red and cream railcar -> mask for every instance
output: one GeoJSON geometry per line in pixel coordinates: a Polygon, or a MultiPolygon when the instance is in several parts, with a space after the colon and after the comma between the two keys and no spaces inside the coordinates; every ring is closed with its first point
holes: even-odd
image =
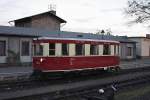
{"type": "Polygon", "coordinates": [[[118,54],[119,56],[119,42],[115,41],[105,40],[83,39],[63,38],[39,38],[41,39],[34,40],[33,44],[34,48],[33,67],[34,70],[37,70],[43,72],[57,72],[72,71],[85,70],[98,69],[117,68],[119,67],[119,62],[120,60],[118,54]]]}

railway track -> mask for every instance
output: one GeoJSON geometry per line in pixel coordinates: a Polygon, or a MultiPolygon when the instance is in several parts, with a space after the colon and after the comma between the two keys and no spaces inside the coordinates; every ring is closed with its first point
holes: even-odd
{"type": "Polygon", "coordinates": [[[150,78],[150,72],[149,68],[142,68],[144,69],[131,70],[127,72],[127,69],[126,71],[124,70],[117,73],[108,75],[108,73],[103,75],[104,76],[98,75],[96,75],[95,78],[93,76],[89,76],[88,78],[83,77],[77,78],[72,78],[72,80],[68,79],[54,80],[52,81],[48,80],[44,81],[34,80],[25,80],[11,83],[11,82],[6,84],[5,82],[0,85],[0,99],[12,99],[16,100],[18,97],[18,100],[25,97],[30,99],[26,99],[28,100],[32,99],[30,98],[38,97],[39,95],[43,95],[48,94],[51,98],[52,99],[56,100],[57,99],[62,99],[74,96],[82,97],[83,95],[87,96],[90,94],[95,93],[97,94],[98,89],[101,88],[108,88],[113,84],[114,84],[118,87],[115,88],[120,88],[124,87],[128,85],[137,84],[145,82],[149,82],[150,78]]]}
{"type": "Polygon", "coordinates": [[[57,77],[50,79],[46,80],[34,79],[29,77],[29,78],[26,77],[24,78],[19,79],[21,78],[17,79],[19,80],[1,81],[0,84],[0,92],[15,90],[21,88],[21,89],[26,88],[31,88],[32,85],[32,88],[39,86],[45,86],[51,84],[51,85],[56,84],[60,84],[73,82],[93,79],[93,78],[96,79],[100,77],[103,78],[110,77],[114,76],[121,75],[129,73],[139,72],[143,71],[141,72],[146,72],[150,70],[150,67],[145,67],[145,68],[129,69],[125,69],[118,72],[111,72],[113,73],[109,72],[107,73],[103,72],[99,72],[93,73],[90,75],[84,75],[74,76],[68,77],[68,74],[67,76],[66,74],[67,77],[63,78],[65,77],[57,77]],[[94,78],[93,76],[94,74],[94,78]],[[52,80],[54,81],[51,81],[52,80]]]}
{"type": "Polygon", "coordinates": [[[122,89],[126,89],[130,87],[132,87],[132,88],[138,85],[138,86],[142,84],[144,85],[146,83],[150,83],[150,79],[147,75],[146,77],[141,77],[137,79],[134,79],[126,81],[118,82],[111,84],[106,84],[101,86],[97,86],[86,89],[83,89],[75,91],[75,89],[72,93],[71,90],[69,93],[69,91],[65,93],[61,93],[63,94],[59,93],[60,94],[62,95],[58,95],[50,99],[53,100],[69,100],[73,98],[79,98],[76,100],[113,100],[114,94],[114,92],[121,91],[122,89]]]}

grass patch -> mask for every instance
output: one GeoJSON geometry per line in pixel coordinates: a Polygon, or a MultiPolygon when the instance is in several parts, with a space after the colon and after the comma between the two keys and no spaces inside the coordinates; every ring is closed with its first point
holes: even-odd
{"type": "Polygon", "coordinates": [[[133,99],[141,96],[145,94],[150,93],[150,85],[146,85],[145,87],[145,85],[142,87],[136,88],[123,91],[119,92],[115,94],[115,100],[133,100],[133,99]]]}

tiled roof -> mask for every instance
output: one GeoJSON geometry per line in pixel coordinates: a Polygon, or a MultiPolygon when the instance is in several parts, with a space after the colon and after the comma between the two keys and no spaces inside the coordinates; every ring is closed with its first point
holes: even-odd
{"type": "Polygon", "coordinates": [[[56,37],[63,38],[75,38],[90,39],[95,39],[110,40],[114,40],[122,42],[131,43],[136,43],[133,41],[128,39],[127,37],[123,36],[116,36],[108,35],[110,36],[104,35],[95,34],[87,33],[76,32],[60,31],[55,31],[43,30],[34,28],[30,28],[16,27],[4,26],[0,26],[0,36],[4,35],[7,36],[22,36],[37,37],[54,37],[58,38],[56,37]]]}
{"type": "Polygon", "coordinates": [[[0,26],[0,35],[16,36],[25,36],[38,37],[43,36],[43,33],[46,37],[46,33],[47,35],[49,31],[45,31],[37,29],[32,28],[28,28],[16,27],[4,26],[0,26]]]}
{"type": "Polygon", "coordinates": [[[35,16],[41,15],[45,15],[46,14],[57,19],[58,20],[62,23],[66,23],[67,22],[63,19],[54,14],[49,11],[47,12],[46,12],[34,15],[22,18],[14,20],[14,21],[18,21],[27,20],[35,16]]]}
{"type": "Polygon", "coordinates": [[[18,36],[27,36],[42,37],[47,37],[45,36],[50,37],[65,37],[63,38],[67,37],[65,38],[77,37],[79,35],[83,35],[81,34],[85,35],[82,33],[74,32],[60,31],[52,31],[39,29],[33,28],[18,27],[4,26],[0,26],[0,33],[1,37],[3,35],[18,36]]]}

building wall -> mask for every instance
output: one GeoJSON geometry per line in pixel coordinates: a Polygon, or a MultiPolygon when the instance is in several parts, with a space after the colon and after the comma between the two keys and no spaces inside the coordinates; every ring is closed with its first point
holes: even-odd
{"type": "Polygon", "coordinates": [[[136,55],[140,57],[150,57],[150,39],[146,38],[141,37],[143,38],[138,37],[140,38],[129,38],[132,40],[136,42],[137,42],[136,45],[137,50],[136,55]]]}
{"type": "Polygon", "coordinates": [[[120,43],[120,57],[121,59],[125,59],[126,57],[126,52],[125,54],[126,46],[124,43],[120,43]]]}
{"type": "MultiPolygon", "coordinates": [[[[16,37],[11,38],[13,37],[8,37],[8,50],[12,51],[16,53],[19,53],[20,51],[20,38],[16,37]]],[[[8,54],[9,56],[9,53],[8,54]]]]}
{"type": "Polygon", "coordinates": [[[141,47],[142,49],[141,45],[142,47],[142,39],[138,38],[130,38],[130,40],[132,40],[136,42],[136,54],[139,58],[140,57],[142,56],[142,52],[141,47]]]}
{"type": "Polygon", "coordinates": [[[43,29],[52,30],[60,30],[60,22],[54,18],[50,16],[46,15],[42,16],[37,16],[32,18],[32,20],[31,25],[32,23],[31,27],[43,29]]]}
{"type": "Polygon", "coordinates": [[[0,40],[5,40],[6,42],[6,56],[0,56],[0,63],[7,63],[8,56],[9,57],[13,56],[12,55],[12,53],[19,54],[20,58],[20,60],[22,63],[27,62],[31,62],[32,60],[32,38],[27,38],[21,37],[23,38],[17,37],[0,37],[0,40]],[[21,55],[21,51],[22,41],[29,41],[30,47],[29,48],[29,52],[30,52],[29,56],[23,56],[21,55]]]}
{"type": "Polygon", "coordinates": [[[120,58],[124,60],[125,59],[132,59],[136,58],[136,52],[135,54],[136,50],[135,45],[134,43],[120,43],[120,58]],[[129,56],[127,55],[128,49],[128,47],[131,47],[132,48],[131,53],[133,55],[129,56]]]}
{"type": "Polygon", "coordinates": [[[61,23],[55,18],[46,14],[45,15],[41,15],[35,16],[29,19],[18,21],[15,22],[15,26],[20,27],[29,27],[43,29],[54,31],[56,31],[60,30],[60,25],[61,23]]]}
{"type": "MultiPolygon", "coordinates": [[[[0,56],[0,63],[5,63],[6,62],[7,55],[8,57],[8,52],[6,52],[6,55],[6,56],[0,56]]],[[[6,41],[6,51],[8,50],[8,38],[4,37],[0,37],[0,40],[5,41],[6,41]]]]}
{"type": "Polygon", "coordinates": [[[141,50],[141,56],[144,57],[150,57],[150,39],[143,38],[141,44],[141,48],[142,52],[141,50]]]}
{"type": "Polygon", "coordinates": [[[15,26],[18,27],[31,27],[32,23],[31,25],[31,20],[27,20],[23,21],[15,21],[15,26]]]}

